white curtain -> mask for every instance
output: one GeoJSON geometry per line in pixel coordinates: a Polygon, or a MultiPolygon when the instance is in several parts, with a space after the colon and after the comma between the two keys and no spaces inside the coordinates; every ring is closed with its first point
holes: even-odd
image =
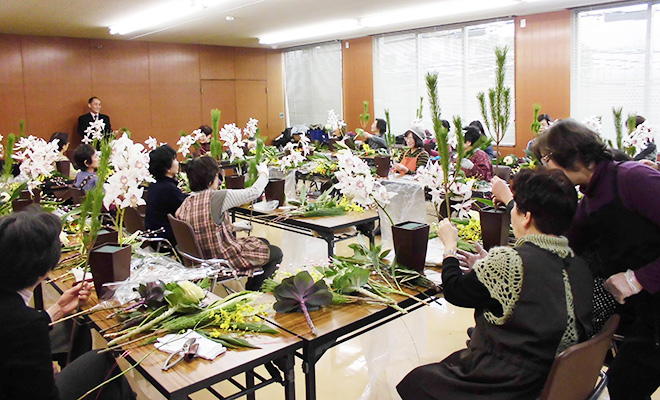
{"type": "Polygon", "coordinates": [[[514,66],[515,56],[513,19],[480,24],[449,27],[439,27],[411,32],[382,35],[374,38],[374,101],[377,118],[383,118],[385,108],[390,110],[392,134],[400,134],[407,131],[423,96],[423,122],[426,129],[432,131],[425,77],[427,72],[439,72],[439,88],[442,118],[451,122],[454,116],[460,116],[465,126],[473,120],[482,120],[476,95],[481,91],[486,92],[495,84],[495,46],[509,46],[505,83],[511,90],[511,122],[502,142],[505,145],[515,145],[515,119],[514,66]]]}
{"type": "Polygon", "coordinates": [[[579,121],[596,116],[602,117],[602,137],[615,141],[615,133],[612,112],[613,107],[622,107],[624,120],[628,114],[644,115],[652,126],[660,127],[660,5],[651,3],[644,3],[627,6],[576,11],[574,19],[571,82],[571,116],[579,121]]]}
{"type": "Polygon", "coordinates": [[[285,52],[284,56],[285,66],[285,88],[288,116],[288,126],[316,124],[326,124],[328,110],[334,109],[337,114],[341,116],[342,110],[342,73],[341,42],[336,42],[314,45],[285,52]]]}

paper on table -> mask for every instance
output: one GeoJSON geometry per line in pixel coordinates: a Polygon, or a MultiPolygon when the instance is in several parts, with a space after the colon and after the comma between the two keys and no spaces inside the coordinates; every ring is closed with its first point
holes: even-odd
{"type": "Polygon", "coordinates": [[[197,356],[208,360],[212,360],[227,350],[222,344],[215,342],[191,330],[187,330],[184,334],[169,334],[157,339],[156,343],[154,344],[157,349],[169,353],[174,353],[180,351],[186,341],[191,338],[194,338],[199,345],[197,352],[197,356]]]}
{"type": "Polygon", "coordinates": [[[258,203],[253,204],[253,209],[260,212],[268,212],[273,211],[277,208],[279,204],[277,200],[272,200],[270,201],[262,201],[258,203]]]}

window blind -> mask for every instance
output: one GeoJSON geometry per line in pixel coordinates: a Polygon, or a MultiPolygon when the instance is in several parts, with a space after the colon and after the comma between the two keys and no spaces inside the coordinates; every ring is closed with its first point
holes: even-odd
{"type": "Polygon", "coordinates": [[[397,135],[407,131],[423,96],[423,123],[425,128],[432,131],[425,77],[427,72],[439,72],[439,94],[442,118],[451,122],[455,115],[460,115],[465,126],[474,119],[482,120],[476,95],[481,91],[487,92],[495,83],[495,46],[509,46],[505,83],[511,90],[511,120],[501,145],[515,145],[515,126],[514,59],[514,30],[513,19],[480,24],[450,27],[441,27],[404,33],[382,35],[374,39],[374,102],[377,118],[383,118],[385,109],[389,109],[393,133],[397,135]]]}
{"type": "Polygon", "coordinates": [[[288,114],[287,126],[317,124],[326,124],[328,110],[334,109],[337,114],[341,116],[342,108],[342,76],[341,43],[337,42],[319,44],[284,52],[285,72],[285,92],[288,114]]]}

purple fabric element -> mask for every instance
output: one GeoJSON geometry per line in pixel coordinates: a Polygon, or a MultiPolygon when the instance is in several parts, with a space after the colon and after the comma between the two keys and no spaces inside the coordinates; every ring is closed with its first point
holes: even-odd
{"type": "MultiPolygon", "coordinates": [[[[660,172],[637,162],[626,162],[621,164],[618,169],[617,182],[620,197],[625,207],[649,220],[660,227],[660,172]]],[[[566,235],[571,243],[579,240],[580,233],[586,221],[585,213],[590,213],[598,210],[614,200],[615,196],[612,183],[615,172],[615,162],[604,161],[597,164],[593,174],[588,184],[580,189],[585,195],[581,202],[570,228],[566,235]]],[[[635,276],[643,287],[650,293],[657,293],[660,289],[660,258],[653,262],[635,271],[635,276]]]]}
{"type": "Polygon", "coordinates": [[[490,181],[493,177],[493,168],[491,160],[489,156],[482,150],[478,149],[475,153],[469,160],[475,165],[471,170],[464,170],[467,177],[473,177],[487,181],[490,181]]]}

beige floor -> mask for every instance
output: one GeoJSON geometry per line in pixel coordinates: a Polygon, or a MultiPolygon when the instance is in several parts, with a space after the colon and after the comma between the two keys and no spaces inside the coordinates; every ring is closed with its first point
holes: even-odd
{"type": "MultiPolygon", "coordinates": [[[[322,400],[357,400],[376,399],[380,400],[399,399],[394,387],[411,369],[419,365],[439,361],[451,353],[464,347],[467,339],[466,329],[474,324],[472,310],[455,307],[442,299],[429,307],[425,307],[358,337],[330,349],[317,364],[317,399],[322,400]]],[[[255,225],[254,235],[268,238],[273,244],[281,247],[284,254],[282,268],[293,270],[311,261],[325,258],[327,253],[324,241],[271,228],[255,225]]],[[[148,382],[137,373],[129,372],[127,375],[140,400],[163,398],[148,382]]],[[[272,385],[257,391],[257,399],[283,399],[283,388],[279,385],[272,385]]],[[[297,399],[304,399],[304,375],[301,369],[301,362],[297,359],[295,370],[297,399]]],[[[337,244],[337,254],[348,255],[353,253],[348,247],[352,240],[337,244]]],[[[233,385],[223,383],[214,387],[226,396],[233,393],[233,385]]],[[[215,399],[209,392],[201,391],[190,396],[196,400],[215,399]]],[[[652,399],[660,400],[660,394],[656,393],[652,399]]],[[[257,371],[268,376],[264,368],[257,371]]],[[[605,394],[602,399],[610,398],[605,394]]]]}

